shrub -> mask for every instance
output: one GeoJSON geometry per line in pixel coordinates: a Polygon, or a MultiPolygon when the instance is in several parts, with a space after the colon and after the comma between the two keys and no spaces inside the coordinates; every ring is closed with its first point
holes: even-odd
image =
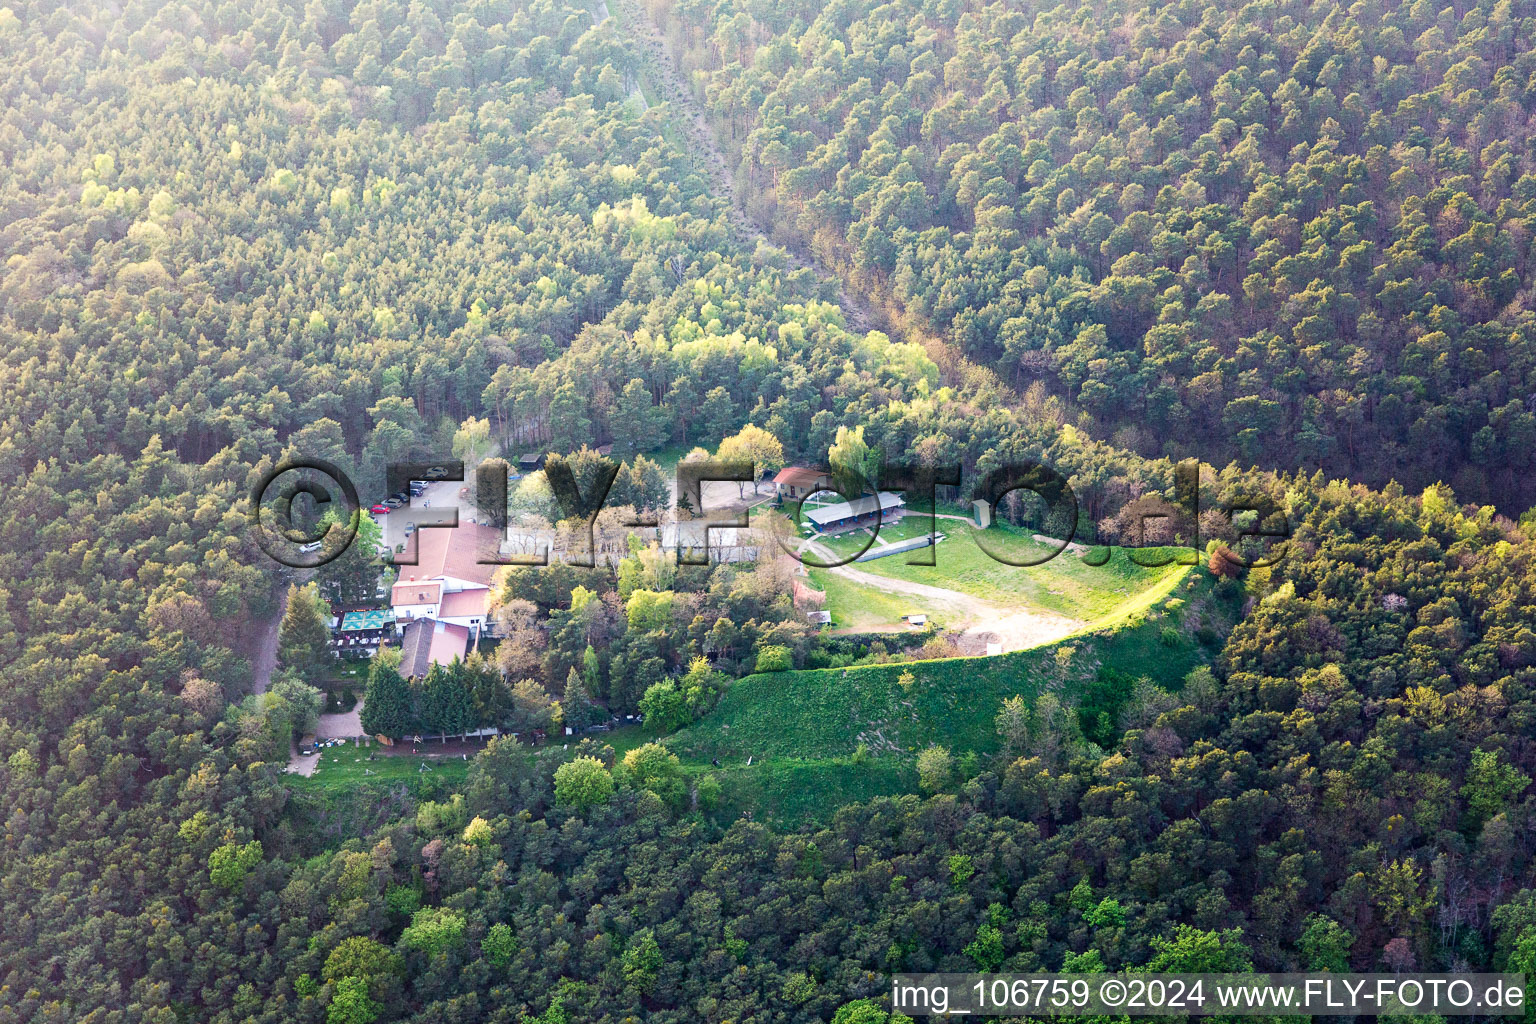
{"type": "Polygon", "coordinates": [[[685,694],[671,680],[654,683],[646,690],[639,703],[639,709],[645,720],[646,724],[663,732],[671,732],[689,723],[691,719],[685,694]]]}
{"type": "Polygon", "coordinates": [[[608,802],[614,792],[614,783],[611,773],[596,757],[580,756],[558,767],[554,776],[556,799],[558,803],[574,807],[579,812],[608,802]]]}
{"type": "Polygon", "coordinates": [[[466,923],[464,916],[457,911],[444,907],[433,907],[419,909],[413,916],[411,925],[401,933],[400,943],[407,948],[418,950],[431,957],[454,947],[461,941],[466,923]]]}
{"type": "Polygon", "coordinates": [[[518,947],[517,940],[510,926],[504,923],[497,923],[490,928],[482,941],[482,951],[489,962],[498,967],[504,967],[509,964],[518,947]]]}
{"type": "Polygon", "coordinates": [[[941,746],[933,745],[921,752],[916,759],[920,785],[926,792],[936,793],[946,788],[950,783],[954,766],[953,757],[947,749],[941,746]]]}
{"type": "Polygon", "coordinates": [[[756,672],[776,672],[789,670],[792,666],[792,658],[788,648],[780,645],[768,645],[760,649],[756,664],[756,672]]]}
{"type": "Polygon", "coordinates": [[[472,845],[481,846],[489,845],[493,839],[493,831],[491,826],[483,817],[476,816],[464,830],[463,837],[465,842],[472,845]]]}
{"type": "Polygon", "coordinates": [[[211,852],[208,859],[210,879],[214,884],[232,892],[240,888],[250,870],[261,861],[263,853],[262,845],[258,840],[243,844],[226,844],[211,852]]]}

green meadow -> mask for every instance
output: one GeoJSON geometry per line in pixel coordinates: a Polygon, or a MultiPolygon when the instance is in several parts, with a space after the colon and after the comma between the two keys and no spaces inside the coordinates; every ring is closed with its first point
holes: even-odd
{"type": "Polygon", "coordinates": [[[1177,689],[1192,668],[1209,662],[1214,651],[1194,638],[1197,628],[1230,613],[1213,600],[1209,577],[1197,572],[1115,626],[1082,634],[1052,645],[999,656],[757,674],[736,681],[709,715],[663,741],[697,772],[718,758],[721,768],[714,772],[730,800],[751,800],[766,813],[795,821],[813,817],[815,808],[853,799],[846,794],[911,791],[915,753],[932,744],[944,745],[958,756],[995,752],[999,744],[994,721],[1002,700],[1017,694],[1032,699],[1043,691],[1058,692],[1069,700],[1107,669],[1131,677],[1147,676],[1166,688],[1177,689]]]}

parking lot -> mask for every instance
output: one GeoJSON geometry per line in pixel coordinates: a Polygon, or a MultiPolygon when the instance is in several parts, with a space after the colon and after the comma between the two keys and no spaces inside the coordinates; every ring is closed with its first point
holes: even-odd
{"type": "Polygon", "coordinates": [[[437,480],[421,482],[426,485],[420,494],[411,498],[409,503],[386,513],[373,515],[383,531],[385,545],[397,551],[409,538],[408,524],[418,527],[430,523],[446,523],[450,521],[444,512],[457,509],[460,523],[473,522],[477,515],[474,498],[474,481],[437,480]]]}

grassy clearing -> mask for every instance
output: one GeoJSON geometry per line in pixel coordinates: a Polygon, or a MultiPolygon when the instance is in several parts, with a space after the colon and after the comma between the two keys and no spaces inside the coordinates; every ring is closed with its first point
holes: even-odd
{"type": "MultiPolygon", "coordinates": [[[[1018,567],[995,560],[974,540],[983,531],[952,521],[945,521],[947,538],[935,548],[935,566],[910,566],[901,555],[860,563],[859,568],[872,574],[954,589],[1000,605],[1037,607],[1088,621],[1110,613],[1120,604],[1183,567],[1150,569],[1132,564],[1123,552],[1116,552],[1105,566],[1088,566],[1079,555],[1065,551],[1040,565],[1018,567]]],[[[1034,541],[1027,534],[1009,527],[994,527],[985,533],[998,538],[1008,557],[1023,560],[1044,559],[1056,547],[1034,541]]]]}
{"type": "Polygon", "coordinates": [[[468,773],[469,762],[456,758],[437,758],[380,754],[369,761],[369,749],[346,746],[322,748],[315,773],[310,776],[289,775],[284,777],[296,792],[342,792],[362,786],[384,786],[405,783],[412,788],[435,789],[444,784],[455,786],[462,784],[468,773]]]}
{"type": "MultiPolygon", "coordinates": [[[[974,539],[984,531],[953,520],[939,520],[939,531],[947,536],[935,547],[935,566],[907,565],[908,555],[900,554],[858,563],[855,568],[873,575],[956,590],[1006,608],[1038,608],[1090,622],[1115,614],[1124,602],[1139,599],[1183,575],[1188,567],[1175,565],[1149,569],[1131,562],[1126,550],[1115,550],[1106,565],[1093,566],[1084,562],[1081,555],[1065,551],[1040,565],[1016,566],[995,560],[974,539]]],[[[996,525],[984,533],[1014,560],[1037,560],[1047,557],[1057,546],[1038,542],[1014,527],[996,525]]],[[[832,545],[841,555],[856,550],[868,538],[861,534],[854,538],[840,538],[832,545]]],[[[883,529],[881,536],[893,540],[923,532],[921,525],[903,523],[888,536],[883,529]]],[[[836,619],[842,610],[828,602],[836,619]]],[[[1156,553],[1148,551],[1145,557],[1150,560],[1156,553]]]]}
{"type": "Polygon", "coordinates": [[[323,682],[323,688],[338,689],[345,687],[360,688],[366,686],[370,662],[366,660],[356,660],[354,661],[337,661],[327,673],[323,682]]]}
{"type": "Polygon", "coordinates": [[[645,457],[656,464],[666,473],[673,476],[677,463],[692,449],[691,445],[673,444],[653,452],[645,453],[645,457]]]}
{"type": "Polygon", "coordinates": [[[443,799],[464,788],[470,765],[469,761],[405,756],[379,756],[368,762],[367,749],[348,746],[322,749],[319,768],[313,776],[284,775],[290,794],[285,812],[304,855],[318,854],[352,838],[367,835],[390,822],[412,816],[421,801],[443,799]]]}
{"type": "Polygon", "coordinates": [[[1194,573],[1192,566],[1173,565],[1162,569],[1145,571],[1162,573],[1161,577],[1138,593],[1116,604],[1106,613],[1094,620],[1085,628],[1084,632],[1102,631],[1123,626],[1133,627],[1140,624],[1155,607],[1184,588],[1188,587],[1194,573]]]}
{"type": "Polygon", "coordinates": [[[911,596],[891,594],[850,581],[829,571],[813,569],[809,572],[810,585],[827,593],[826,607],[833,615],[833,629],[856,631],[905,629],[900,620],[903,616],[913,613],[927,613],[934,622],[944,623],[952,617],[941,605],[911,596]]]}
{"type": "MultiPolygon", "coordinates": [[[[694,780],[711,777],[721,785],[721,802],[710,814],[725,822],[746,812],[787,827],[828,821],[839,805],[916,791],[915,753],[932,743],[946,745],[960,758],[997,749],[994,719],[1002,699],[1017,694],[1030,698],[1049,690],[1072,700],[1106,668],[1131,677],[1147,675],[1165,687],[1177,688],[1192,667],[1209,661],[1215,650],[1191,638],[1197,626],[1230,617],[1231,610],[1212,599],[1210,577],[1180,570],[1118,605],[1090,631],[1051,646],[1000,656],[752,675],[735,682],[710,716],[661,741],[678,754],[694,780]],[[899,681],[910,672],[910,686],[899,681]]],[[[367,761],[368,751],[347,746],[323,750],[320,771],[312,778],[289,777],[294,818],[306,824],[316,844],[332,844],[413,810],[416,803],[463,789],[469,763],[457,760],[383,756],[367,761]]],[[[644,727],[632,726],[591,737],[614,748],[617,756],[660,737],[644,727]]],[[[906,597],[896,597],[902,612],[914,610],[906,597]]]]}
{"type": "MultiPolygon", "coordinates": [[[[872,541],[868,530],[859,530],[833,537],[819,538],[819,542],[831,550],[840,558],[857,557],[862,554],[876,554],[882,543],[891,544],[925,535],[929,532],[926,516],[906,516],[901,522],[882,526],[876,539],[872,541]]],[[[938,519],[935,523],[935,534],[944,535],[952,533],[948,526],[964,527],[950,520],[938,519]]],[[[916,552],[906,552],[887,557],[903,563],[916,552]]]]}
{"type": "Polygon", "coordinates": [[[657,741],[660,737],[659,731],[639,725],[631,725],[616,729],[606,733],[593,733],[570,739],[589,739],[612,747],[620,759],[631,750],[648,743],[657,741]]]}
{"type": "MultiPolygon", "coordinates": [[[[851,757],[862,742],[877,757],[895,755],[898,761],[935,742],[959,751],[991,752],[997,746],[994,718],[1002,700],[1015,694],[1032,697],[1048,689],[1071,696],[1105,667],[1134,676],[1148,675],[1163,686],[1176,688],[1191,668],[1208,660],[1211,653],[1182,634],[1173,647],[1163,641],[1163,628],[1183,625],[1180,614],[1147,608],[1135,626],[1084,634],[1059,644],[1002,656],[752,675],[735,682],[712,714],[665,741],[682,757],[696,761],[717,758],[730,765],[777,759],[834,759],[851,757]],[[915,680],[905,687],[899,679],[909,671],[915,680]]],[[[1180,596],[1196,599],[1209,589],[1209,580],[1197,576],[1183,583],[1180,596]]]]}
{"type": "MultiPolygon", "coordinates": [[[[1107,564],[1096,566],[1085,563],[1080,553],[1064,551],[1039,565],[1015,566],[993,559],[974,539],[983,531],[953,519],[937,519],[936,531],[945,537],[934,549],[850,563],[853,570],[884,578],[954,590],[996,606],[1001,612],[1044,610],[1083,621],[1091,631],[1132,621],[1169,594],[1189,572],[1189,567],[1176,564],[1148,569],[1131,561],[1128,550],[1114,550],[1107,564]],[[933,566],[908,564],[914,554],[930,554],[936,562],[933,566]]],[[[957,610],[937,601],[887,592],[876,586],[854,582],[829,571],[812,569],[810,583],[828,594],[825,606],[838,629],[870,630],[899,628],[901,617],[914,612],[928,614],[935,622],[952,627],[986,624],[956,621],[957,610]]],[[[1049,555],[1057,546],[1036,541],[1026,532],[1000,523],[984,533],[1012,559],[1034,561],[1049,555]]],[[[892,543],[927,533],[926,517],[913,516],[880,530],[880,539],[892,543]]],[[[869,542],[868,534],[862,531],[820,541],[840,558],[853,557],[869,542]]],[[[1151,549],[1138,557],[1153,561],[1164,552],[1151,549]]]]}

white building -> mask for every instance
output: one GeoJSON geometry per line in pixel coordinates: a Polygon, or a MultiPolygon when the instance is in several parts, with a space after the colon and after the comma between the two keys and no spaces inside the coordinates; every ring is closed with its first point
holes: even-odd
{"type": "Polygon", "coordinates": [[[398,629],[403,630],[412,620],[429,619],[467,628],[475,635],[487,631],[490,584],[500,549],[501,533],[491,527],[478,524],[465,524],[453,529],[421,529],[415,532],[416,565],[399,565],[399,576],[391,591],[391,603],[398,629]]]}

